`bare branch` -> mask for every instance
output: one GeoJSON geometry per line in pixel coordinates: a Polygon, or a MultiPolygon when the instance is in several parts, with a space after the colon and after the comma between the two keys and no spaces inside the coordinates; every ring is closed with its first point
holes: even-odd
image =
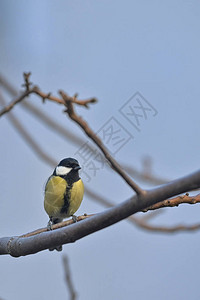
{"type": "Polygon", "coordinates": [[[140,188],[123,170],[120,166],[108,152],[100,139],[92,130],[84,120],[76,114],[73,106],[73,102],[72,102],[70,97],[69,97],[62,91],[60,91],[60,94],[65,102],[67,109],[66,111],[71,119],[77,123],[93,141],[99,148],[110,163],[112,167],[127,183],[138,195],[143,194],[145,194],[145,191],[140,188]]]}
{"type": "Polygon", "coordinates": [[[76,104],[84,106],[87,108],[89,108],[89,105],[88,104],[92,103],[96,103],[98,100],[96,98],[92,98],[87,100],[79,100],[77,99],[78,95],[79,94],[75,94],[74,97],[71,98],[71,101],[76,104]]]}
{"type": "MultiPolygon", "coordinates": [[[[7,106],[3,108],[0,112],[0,117],[6,113],[8,113],[15,105],[19,103],[31,94],[35,94],[42,98],[43,102],[47,99],[51,101],[55,102],[59,104],[65,105],[65,102],[61,99],[57,97],[51,95],[51,93],[43,93],[42,90],[41,92],[37,86],[35,86],[31,88],[32,84],[29,80],[31,73],[24,73],[24,77],[25,83],[21,86],[23,86],[26,88],[25,92],[24,92],[7,106]]],[[[87,108],[89,103],[93,103],[97,102],[97,98],[93,98],[85,100],[78,100],[74,97],[72,98],[70,97],[72,102],[76,103],[76,104],[84,106],[87,108]]]]}
{"type": "Polygon", "coordinates": [[[69,291],[70,295],[70,299],[73,300],[77,299],[77,294],[74,288],[74,285],[73,285],[71,273],[69,265],[69,261],[67,255],[63,255],[63,264],[65,273],[65,277],[66,285],[69,291]]]}
{"type": "Polygon", "coordinates": [[[31,73],[32,72],[27,72],[29,73],[23,73],[23,75],[25,83],[21,85],[24,87],[25,87],[26,91],[29,92],[30,90],[30,88],[32,84],[33,83],[29,81],[31,73]]]}
{"type": "MultiPolygon", "coordinates": [[[[61,228],[74,224],[74,223],[73,219],[69,219],[71,220],[68,220],[55,224],[51,226],[53,231],[54,230],[60,228],[61,228]]],[[[21,237],[26,238],[24,237],[29,237],[39,234],[43,232],[48,232],[49,230],[46,226],[45,228],[41,228],[33,231],[29,233],[24,234],[19,237],[21,237]]],[[[78,222],[85,219],[90,217],[94,215],[94,214],[89,215],[85,214],[81,216],[79,216],[76,218],[77,222],[78,222]]]]}
{"type": "Polygon", "coordinates": [[[30,95],[31,91],[25,91],[25,92],[20,95],[22,96],[20,96],[15,100],[10,103],[10,104],[3,108],[0,112],[0,117],[6,113],[8,113],[15,105],[19,103],[23,100],[28,96],[30,95]]]}
{"type": "Polygon", "coordinates": [[[170,207],[177,207],[181,204],[187,203],[188,204],[193,204],[200,203],[200,194],[199,194],[195,196],[191,196],[191,198],[187,192],[185,195],[183,195],[176,197],[172,199],[168,199],[161,202],[157,203],[152,206],[149,207],[142,211],[145,212],[146,212],[150,210],[154,210],[159,208],[170,207]]]}
{"type": "MultiPolygon", "coordinates": [[[[196,230],[200,228],[198,224],[188,225],[177,225],[169,227],[165,226],[158,226],[148,225],[147,222],[150,218],[154,217],[158,214],[160,214],[160,212],[159,211],[154,211],[153,213],[145,215],[145,216],[141,218],[136,217],[132,215],[126,219],[128,221],[134,225],[136,225],[141,228],[153,231],[160,231],[168,233],[169,232],[196,230]]],[[[85,193],[94,200],[108,208],[114,207],[116,205],[109,200],[99,195],[95,192],[92,192],[89,188],[85,187],[85,193]]],[[[181,204],[193,204],[200,203],[200,196],[199,194],[197,195],[192,197],[186,198],[183,196],[176,197],[170,200],[173,202],[174,200],[177,202],[177,206],[181,204]]],[[[60,228],[61,228],[74,224],[74,222],[72,219],[64,221],[63,222],[52,225],[52,229],[54,230],[60,228]]],[[[46,232],[48,231],[47,227],[45,227],[26,234],[21,235],[20,237],[28,237],[39,234],[39,233],[46,232]]],[[[172,207],[170,203],[169,202],[167,206],[166,200],[165,200],[161,202],[158,202],[155,206],[157,210],[160,208],[165,207],[172,207]],[[163,203],[165,203],[165,206],[163,206],[163,203]]],[[[89,215],[85,214],[77,217],[77,222],[91,217],[95,215],[96,214],[91,214],[89,215]]],[[[144,212],[148,211],[147,209],[142,211],[144,212]]]]}
{"type": "MultiPolygon", "coordinates": [[[[65,105],[65,102],[61,99],[57,97],[51,95],[51,93],[46,94],[41,91],[37,86],[37,88],[35,87],[34,93],[41,97],[43,100],[43,101],[47,99],[58,103],[59,104],[65,105]]],[[[85,107],[88,108],[89,108],[89,106],[88,104],[92,103],[96,103],[97,101],[97,99],[96,98],[92,98],[84,100],[79,100],[74,97],[67,96],[70,100],[72,102],[85,107]]]]}

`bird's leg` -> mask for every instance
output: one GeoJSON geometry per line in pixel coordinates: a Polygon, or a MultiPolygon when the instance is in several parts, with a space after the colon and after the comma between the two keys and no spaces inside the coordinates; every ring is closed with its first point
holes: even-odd
{"type": "Polygon", "coordinates": [[[52,230],[52,218],[51,216],[47,224],[47,228],[48,232],[50,230],[52,230]]]}
{"type": "Polygon", "coordinates": [[[74,222],[75,224],[77,221],[77,216],[76,215],[72,215],[72,219],[74,222]]]}

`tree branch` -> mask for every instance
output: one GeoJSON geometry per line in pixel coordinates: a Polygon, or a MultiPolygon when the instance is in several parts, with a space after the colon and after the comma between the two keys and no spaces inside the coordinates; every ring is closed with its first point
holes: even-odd
{"type": "Polygon", "coordinates": [[[200,171],[197,172],[150,190],[139,196],[136,195],[120,204],[108,209],[103,212],[67,227],[43,233],[28,237],[6,237],[0,239],[0,254],[9,254],[12,256],[17,257],[35,253],[52,247],[74,242],[88,235],[118,222],[128,217],[133,214],[142,210],[165,199],[190,190],[196,189],[200,187],[200,171]]]}
{"type": "MultiPolygon", "coordinates": [[[[54,230],[60,228],[61,228],[74,224],[74,223],[73,219],[68,219],[70,220],[63,221],[59,223],[55,224],[54,223],[51,227],[53,231],[54,230]]],[[[45,232],[49,232],[49,229],[47,227],[41,228],[28,233],[24,234],[18,237],[24,237],[22,238],[29,237],[45,232]]],[[[81,216],[78,216],[76,220],[78,222],[79,222],[94,215],[95,214],[91,214],[89,215],[85,214],[81,216]]]]}
{"type": "MultiPolygon", "coordinates": [[[[35,86],[31,88],[32,83],[30,83],[29,78],[31,74],[32,73],[24,73],[24,77],[25,83],[22,85],[27,89],[23,93],[8,105],[1,110],[0,113],[0,117],[6,113],[8,113],[14,106],[22,101],[31,94],[35,94],[42,98],[43,102],[44,101],[47,99],[51,101],[55,102],[59,104],[65,105],[65,102],[61,99],[57,97],[51,95],[51,93],[46,94],[41,91],[40,90],[37,86],[35,86]]],[[[87,108],[89,103],[93,103],[97,102],[97,98],[93,98],[85,100],[77,100],[76,97],[70,97],[72,102],[76,103],[76,104],[84,106],[87,108]]]]}
{"type": "Polygon", "coordinates": [[[34,92],[32,91],[26,91],[22,93],[17,99],[13,101],[8,105],[1,110],[0,111],[0,117],[9,112],[15,105],[19,103],[27,97],[32,93],[34,92]]]}
{"type": "MultiPolygon", "coordinates": [[[[149,214],[144,216],[146,217],[139,218],[132,215],[126,219],[128,221],[134,225],[141,228],[153,231],[171,232],[182,231],[187,231],[192,230],[199,229],[199,224],[185,225],[176,225],[172,227],[162,226],[157,226],[147,225],[147,221],[158,213],[156,210],[156,214],[149,214]]],[[[157,204],[153,205],[154,209],[158,210],[160,208],[165,207],[173,207],[172,203],[176,201],[178,207],[181,204],[195,204],[200,203],[200,194],[192,197],[188,197],[180,196],[170,199],[170,201],[166,200],[157,203],[157,204]]],[[[114,207],[114,204],[110,201],[99,195],[95,192],[92,191],[86,187],[85,192],[89,196],[94,200],[108,208],[114,207]]],[[[74,224],[74,221],[71,219],[52,225],[52,230],[65,227],[74,224]]],[[[22,235],[18,237],[28,237],[39,234],[43,232],[48,232],[47,226],[22,235]]],[[[78,222],[96,215],[97,214],[91,214],[89,215],[85,214],[77,217],[77,222],[78,222]]],[[[142,212],[147,212],[149,208],[142,210],[142,212]]]]}
{"type": "Polygon", "coordinates": [[[168,199],[161,202],[155,204],[151,206],[146,208],[143,212],[146,212],[150,210],[154,210],[159,208],[170,207],[177,207],[181,204],[187,203],[188,204],[193,204],[200,203],[200,194],[199,194],[195,196],[191,196],[191,198],[187,192],[185,195],[181,195],[172,199],[168,199]]]}
{"type": "Polygon", "coordinates": [[[97,145],[104,155],[112,167],[127,183],[138,195],[143,194],[145,194],[145,191],[138,186],[123,170],[120,166],[109,153],[106,149],[99,137],[97,136],[83,119],[76,114],[73,106],[73,102],[72,102],[70,97],[69,97],[62,91],[60,91],[60,95],[61,95],[64,101],[67,108],[66,111],[67,112],[69,117],[80,126],[93,142],[97,145]]]}

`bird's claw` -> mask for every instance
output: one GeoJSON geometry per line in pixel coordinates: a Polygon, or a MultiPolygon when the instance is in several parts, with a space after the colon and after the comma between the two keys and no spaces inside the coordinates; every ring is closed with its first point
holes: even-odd
{"type": "Polygon", "coordinates": [[[77,216],[73,215],[72,214],[72,219],[74,222],[75,224],[77,221],[77,216]]]}
{"type": "Polygon", "coordinates": [[[50,219],[47,225],[47,229],[48,231],[52,230],[52,221],[50,219]]]}

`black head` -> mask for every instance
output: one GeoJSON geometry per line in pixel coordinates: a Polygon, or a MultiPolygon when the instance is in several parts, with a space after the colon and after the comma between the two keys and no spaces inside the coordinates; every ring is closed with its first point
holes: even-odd
{"type": "Polygon", "coordinates": [[[77,181],[79,178],[78,172],[81,168],[77,160],[73,158],[66,158],[62,160],[61,160],[58,165],[55,169],[53,175],[62,177],[66,179],[72,179],[72,181],[77,181]]]}
{"type": "Polygon", "coordinates": [[[80,168],[79,164],[77,160],[73,158],[66,158],[62,160],[61,160],[58,165],[58,166],[62,166],[70,168],[74,168],[79,167],[80,170],[80,168]]]}

